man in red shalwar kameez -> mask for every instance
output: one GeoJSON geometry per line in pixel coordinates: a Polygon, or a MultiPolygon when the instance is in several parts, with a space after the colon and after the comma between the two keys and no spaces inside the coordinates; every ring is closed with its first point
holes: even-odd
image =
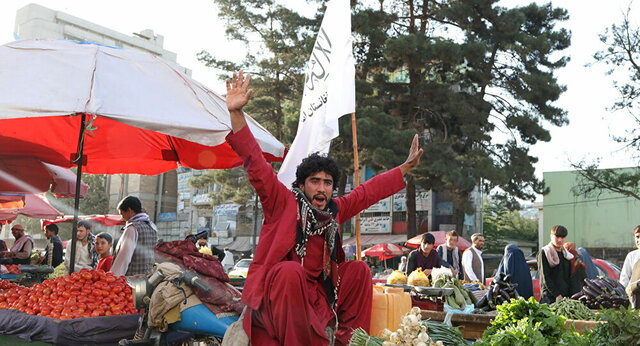
{"type": "Polygon", "coordinates": [[[354,328],[369,330],[372,298],[371,272],[363,261],[344,261],[339,225],[376,202],[395,193],[404,187],[403,175],[418,164],[423,151],[419,148],[417,135],[414,137],[409,156],[405,163],[364,183],[347,195],[336,198],[331,197],[340,173],[334,160],[315,154],[308,157],[298,166],[293,191],[280,183],[246,124],[242,109],[249,99],[252,91],[248,89],[250,77],[241,71],[231,81],[227,80],[227,103],[231,116],[232,131],[226,140],[243,160],[244,168],[262,203],[264,216],[260,237],[241,298],[248,308],[244,315],[243,326],[253,345],[326,345],[330,343],[331,330],[335,331],[335,344],[346,345],[354,328]]]}

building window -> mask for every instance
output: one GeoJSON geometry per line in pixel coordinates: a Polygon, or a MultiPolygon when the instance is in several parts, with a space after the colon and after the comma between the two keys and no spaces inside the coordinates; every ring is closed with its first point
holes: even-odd
{"type": "Polygon", "coordinates": [[[395,222],[406,222],[407,220],[407,213],[405,212],[394,212],[393,214],[392,221],[395,222]]]}

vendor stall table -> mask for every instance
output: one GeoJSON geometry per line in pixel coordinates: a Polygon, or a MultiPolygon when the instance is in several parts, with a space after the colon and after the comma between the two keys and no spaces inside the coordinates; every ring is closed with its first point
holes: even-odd
{"type": "Polygon", "coordinates": [[[26,341],[37,341],[65,345],[86,345],[117,344],[119,340],[133,337],[138,326],[139,314],[108,316],[59,320],[47,317],[29,315],[13,309],[0,309],[0,338],[9,337],[19,338],[26,341]]]}
{"type": "MultiPolygon", "coordinates": [[[[496,315],[494,314],[452,314],[451,322],[454,327],[460,327],[464,339],[481,339],[483,333],[489,326],[491,322],[496,315]]],[[[597,324],[603,322],[593,321],[588,321],[572,320],[568,319],[565,324],[565,328],[569,328],[572,323],[578,333],[595,328],[597,324]]],[[[446,314],[445,312],[422,310],[422,319],[427,321],[427,319],[440,322],[444,321],[446,314]]]]}

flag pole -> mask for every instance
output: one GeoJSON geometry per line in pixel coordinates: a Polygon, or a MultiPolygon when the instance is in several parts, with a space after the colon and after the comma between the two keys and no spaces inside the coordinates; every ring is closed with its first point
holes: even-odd
{"type": "MultiPolygon", "coordinates": [[[[359,165],[358,152],[357,135],[356,116],[355,112],[351,112],[351,117],[353,150],[354,154],[354,189],[359,186],[359,165]]],[[[357,260],[362,260],[361,251],[361,245],[360,222],[360,212],[355,217],[355,224],[356,246],[356,256],[357,260]]]]}

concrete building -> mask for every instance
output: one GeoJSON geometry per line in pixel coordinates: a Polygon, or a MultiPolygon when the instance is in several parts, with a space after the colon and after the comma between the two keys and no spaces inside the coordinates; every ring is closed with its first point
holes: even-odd
{"type": "MultiPolygon", "coordinates": [[[[176,68],[191,76],[191,70],[180,66],[176,62],[176,53],[167,50],[163,47],[164,37],[149,29],[143,30],[130,36],[60,11],[47,8],[37,4],[29,4],[16,12],[15,32],[20,39],[61,39],[93,42],[109,46],[146,51],[161,57],[176,68]]],[[[107,189],[109,197],[109,213],[116,213],[116,203],[126,195],[134,195],[140,197],[144,208],[150,216],[156,223],[161,231],[159,237],[165,240],[178,239],[184,235],[176,212],[177,204],[177,173],[173,171],[155,176],[131,175],[118,175],[108,176],[107,189]]]]}
{"type": "Polygon", "coordinates": [[[543,204],[540,210],[540,215],[542,228],[539,229],[539,247],[545,246],[550,240],[550,230],[555,225],[564,225],[569,231],[567,241],[574,242],[577,247],[585,247],[593,257],[609,260],[620,265],[629,251],[634,249],[634,243],[631,231],[636,225],[640,224],[640,201],[636,199],[616,193],[605,191],[596,196],[587,197],[574,193],[575,187],[579,185],[579,175],[574,171],[561,171],[559,172],[547,172],[543,174],[544,183],[550,188],[550,193],[544,196],[543,204]]]}

